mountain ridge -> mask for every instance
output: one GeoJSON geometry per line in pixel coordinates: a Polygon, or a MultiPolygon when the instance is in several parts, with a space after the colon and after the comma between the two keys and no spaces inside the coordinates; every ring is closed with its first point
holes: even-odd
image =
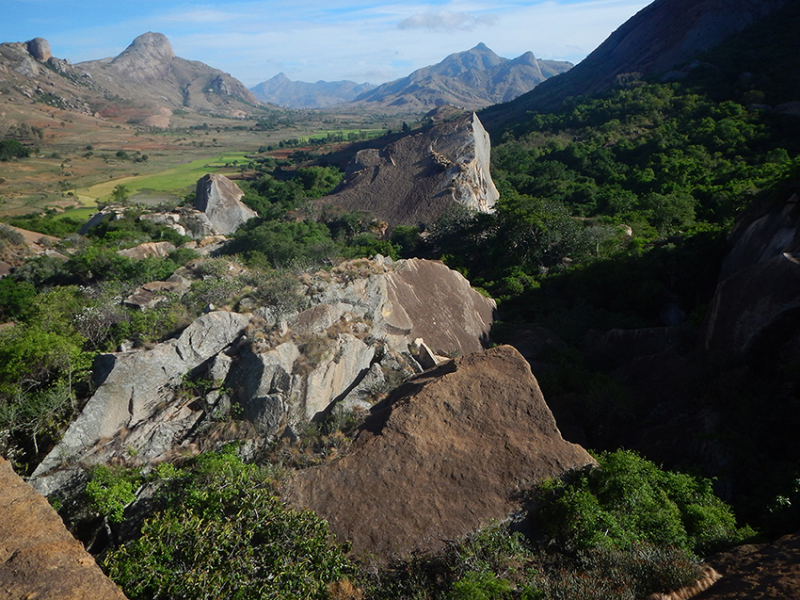
{"type": "Polygon", "coordinates": [[[509,101],[528,91],[549,77],[573,68],[570,62],[537,60],[531,51],[513,59],[501,58],[482,42],[471,49],[450,55],[437,64],[421,68],[403,78],[383,84],[357,97],[353,103],[358,106],[426,110],[445,104],[452,104],[471,109],[483,108],[496,103],[509,101]]]}
{"type": "Polygon", "coordinates": [[[361,94],[375,87],[371,84],[344,80],[329,82],[322,80],[313,83],[300,81],[292,81],[282,72],[269,79],[260,83],[250,89],[254,96],[261,101],[289,108],[301,109],[306,108],[326,108],[333,105],[351,101],[361,94]]]}

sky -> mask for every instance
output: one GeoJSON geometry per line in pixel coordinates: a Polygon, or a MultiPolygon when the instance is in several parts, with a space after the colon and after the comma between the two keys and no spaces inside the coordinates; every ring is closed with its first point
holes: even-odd
{"type": "Polygon", "coordinates": [[[166,0],[0,0],[0,42],[23,42],[39,36],[49,41],[54,56],[76,62],[117,56],[139,35],[149,31],[165,33],[178,57],[197,60],[224,71],[251,87],[282,72],[291,80],[313,82],[347,80],[377,84],[401,78],[422,67],[438,63],[451,53],[465,51],[482,42],[500,56],[512,59],[530,50],[539,59],[565,60],[577,64],[630,17],[649,4],[651,0],[411,0],[407,2],[378,2],[370,0],[249,0],[193,2],[166,0]]]}

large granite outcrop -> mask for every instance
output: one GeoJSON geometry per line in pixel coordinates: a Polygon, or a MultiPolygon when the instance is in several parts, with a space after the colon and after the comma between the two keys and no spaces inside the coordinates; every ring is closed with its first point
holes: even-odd
{"type": "Polygon", "coordinates": [[[460,205],[481,212],[492,212],[499,195],[490,175],[490,139],[477,116],[473,113],[402,138],[380,150],[370,149],[359,151],[347,168],[344,180],[331,195],[321,199],[319,203],[340,206],[347,210],[367,210],[391,226],[431,223],[451,206],[460,205]]]}
{"type": "Polygon", "coordinates": [[[26,42],[28,52],[37,60],[41,62],[47,62],[52,56],[51,48],[49,42],[43,38],[38,37],[26,42]]]}
{"type": "Polygon", "coordinates": [[[207,174],[199,180],[196,187],[195,208],[204,213],[213,225],[216,234],[228,235],[233,233],[248,220],[257,216],[257,213],[240,201],[244,194],[236,184],[224,176],[217,174],[207,174]]]}
{"type": "Polygon", "coordinates": [[[78,467],[116,459],[145,465],[163,459],[180,448],[187,449],[220,420],[231,417],[231,405],[242,408],[237,415],[253,423],[261,441],[269,441],[283,433],[291,434],[310,419],[319,419],[339,406],[369,408],[369,400],[388,378],[404,379],[423,369],[414,357],[423,337],[438,355],[466,354],[482,349],[490,331],[495,303],[470,288],[464,277],[439,262],[418,260],[397,261],[379,258],[348,261],[328,271],[302,275],[292,301],[259,307],[246,289],[242,301],[252,311],[244,314],[216,310],[197,319],[177,338],[163,342],[150,349],[104,355],[94,368],[99,387],[61,441],[35,471],[32,481],[37,490],[48,495],[67,486],[78,467]],[[187,382],[202,379],[205,392],[199,393],[187,382]]]}
{"type": "Polygon", "coordinates": [[[733,247],[723,265],[721,278],[707,316],[702,337],[703,347],[715,362],[725,365],[743,361],[768,362],[780,357],[800,356],[800,233],[800,201],[794,196],[784,204],[769,204],[761,207],[759,212],[741,221],[732,234],[733,247]]]}
{"type": "Polygon", "coordinates": [[[125,600],[125,596],[117,586],[103,574],[94,559],[68,531],[58,515],[45,499],[15,474],[9,463],[0,456],[0,598],[7,600],[27,599],[48,600],[125,600]]]}
{"type": "Polygon", "coordinates": [[[174,397],[174,389],[185,375],[227,348],[238,338],[249,320],[249,316],[220,311],[198,317],[178,338],[161,343],[150,351],[133,351],[104,355],[95,367],[95,375],[100,385],[75,422],[69,427],[61,441],[36,469],[33,475],[34,486],[45,495],[63,483],[63,478],[58,476],[51,480],[39,477],[55,470],[65,462],[101,462],[109,458],[107,443],[124,432],[128,448],[145,450],[142,459],[156,459],[181,440],[202,414],[168,402],[174,397]]]}
{"type": "Polygon", "coordinates": [[[350,540],[355,555],[368,555],[381,561],[416,550],[438,550],[449,540],[457,539],[496,519],[504,519],[518,508],[519,492],[543,480],[595,462],[585,450],[564,440],[525,359],[510,346],[502,346],[452,360],[409,380],[377,406],[359,430],[350,452],[340,460],[294,473],[287,485],[286,496],[294,506],[312,509],[328,521],[333,531],[343,540],[350,540]]]}

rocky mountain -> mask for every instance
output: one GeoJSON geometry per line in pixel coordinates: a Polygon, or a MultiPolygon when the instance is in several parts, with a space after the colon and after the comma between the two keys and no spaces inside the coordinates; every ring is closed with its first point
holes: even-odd
{"type": "Polygon", "coordinates": [[[297,109],[314,108],[325,108],[335,105],[352,101],[358,96],[374,88],[373,84],[365,83],[359,84],[355,82],[346,80],[333,82],[319,81],[312,83],[297,81],[291,81],[283,72],[249,89],[258,100],[284,107],[297,109]]]}
{"type": "MultiPolygon", "coordinates": [[[[243,84],[229,75],[202,63],[176,57],[168,39],[160,33],[146,33],[138,38],[117,57],[77,64],[53,56],[49,43],[40,37],[27,42],[0,44],[0,97],[3,101],[4,125],[17,127],[42,118],[50,119],[53,108],[92,117],[157,127],[169,127],[174,112],[203,115],[225,115],[232,118],[241,118],[259,111],[260,103],[243,84]]],[[[25,139],[18,131],[14,137],[25,139]]]]}
{"type": "Polygon", "coordinates": [[[537,60],[530,51],[512,60],[500,57],[482,43],[470,50],[450,55],[438,64],[420,69],[406,77],[380,86],[359,96],[354,102],[369,108],[378,107],[412,111],[429,110],[439,105],[450,104],[471,109],[476,109],[511,100],[532,89],[546,79],[569,70],[572,64],[561,61],[537,60]]]}
{"type": "Polygon", "coordinates": [[[368,149],[359,151],[347,167],[344,180],[332,194],[319,200],[321,204],[334,205],[349,210],[367,210],[393,228],[397,225],[413,225],[432,222],[448,208],[457,204],[483,212],[491,212],[499,195],[489,172],[491,143],[488,136],[477,116],[472,112],[455,119],[404,137],[380,149],[368,149]]]}
{"type": "Polygon", "coordinates": [[[488,126],[496,121],[510,121],[530,110],[547,110],[557,107],[564,98],[600,91],[626,79],[663,74],[689,61],[700,52],[718,45],[731,35],[739,32],[787,4],[789,0],[656,0],[627,21],[585,59],[568,72],[550,80],[504,107],[498,107],[484,116],[488,126]]]}
{"type": "Polygon", "coordinates": [[[260,103],[241,82],[228,74],[197,61],[190,61],[176,56],[168,40],[163,34],[148,32],[136,38],[126,50],[116,57],[81,63],[77,66],[90,74],[96,83],[115,96],[148,101],[161,108],[164,115],[168,117],[172,110],[188,108],[200,112],[221,112],[233,117],[243,117],[260,103]]]}

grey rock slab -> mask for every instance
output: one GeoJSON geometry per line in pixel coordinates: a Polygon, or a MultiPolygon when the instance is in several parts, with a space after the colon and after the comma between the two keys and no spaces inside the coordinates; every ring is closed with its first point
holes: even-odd
{"type": "Polygon", "coordinates": [[[172,393],[170,387],[180,382],[183,376],[234,342],[250,320],[248,315],[218,311],[199,317],[175,340],[169,340],[146,352],[132,352],[113,355],[114,364],[104,381],[90,399],[79,416],[67,430],[62,440],[41,463],[33,474],[35,478],[58,466],[62,461],[74,458],[103,439],[113,437],[124,428],[131,428],[148,419],[172,393]]]}

